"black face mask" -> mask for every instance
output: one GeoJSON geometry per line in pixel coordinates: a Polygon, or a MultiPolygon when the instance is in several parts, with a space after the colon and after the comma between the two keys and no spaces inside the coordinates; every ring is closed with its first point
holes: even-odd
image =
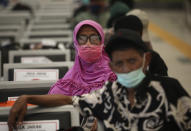
{"type": "Polygon", "coordinates": [[[90,10],[93,14],[98,15],[100,11],[102,8],[102,6],[98,5],[91,5],[90,8],[90,10]]]}

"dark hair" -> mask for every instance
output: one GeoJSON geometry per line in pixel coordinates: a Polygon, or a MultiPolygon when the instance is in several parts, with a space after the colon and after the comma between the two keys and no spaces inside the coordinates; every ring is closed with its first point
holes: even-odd
{"type": "Polygon", "coordinates": [[[144,51],[139,47],[133,44],[129,44],[127,43],[132,43],[132,41],[128,41],[123,39],[117,39],[119,40],[115,39],[117,40],[113,41],[110,43],[106,45],[105,50],[111,60],[112,60],[112,53],[115,51],[121,51],[130,49],[134,49],[142,56],[144,53],[144,51]]]}
{"type": "Polygon", "coordinates": [[[109,3],[110,6],[112,6],[115,2],[120,1],[126,4],[130,9],[134,8],[134,2],[135,4],[134,0],[110,0],[109,3]]]}
{"type": "Polygon", "coordinates": [[[112,54],[114,51],[121,50],[135,49],[141,56],[147,51],[147,49],[144,43],[141,38],[141,36],[140,36],[135,32],[131,30],[123,29],[121,29],[114,33],[114,34],[110,39],[106,45],[105,50],[111,60],[112,58],[112,54]]]}
{"type": "Polygon", "coordinates": [[[116,1],[110,8],[110,17],[107,22],[107,28],[109,28],[113,26],[113,22],[114,24],[115,22],[119,17],[123,16],[128,12],[129,12],[130,9],[129,8],[126,4],[120,1],[116,1]]]}
{"type": "Polygon", "coordinates": [[[143,27],[143,25],[141,21],[138,17],[133,15],[128,15],[130,16],[123,16],[116,20],[114,26],[114,30],[115,32],[120,29],[127,29],[135,31],[139,33],[141,34],[139,35],[142,35],[143,27]]]}
{"type": "Polygon", "coordinates": [[[107,28],[109,28],[113,27],[114,24],[115,26],[116,21],[120,18],[118,17],[126,16],[124,15],[128,12],[121,12],[123,13],[118,13],[118,14],[114,16],[109,18],[107,22],[107,28]]]}

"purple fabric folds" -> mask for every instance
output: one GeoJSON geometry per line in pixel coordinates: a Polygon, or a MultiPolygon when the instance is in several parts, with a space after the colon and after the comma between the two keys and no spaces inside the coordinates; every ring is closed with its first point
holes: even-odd
{"type": "Polygon", "coordinates": [[[76,26],[74,30],[73,35],[74,44],[76,52],[75,61],[73,67],[66,73],[64,77],[56,82],[51,88],[49,92],[49,94],[61,94],[71,96],[80,95],[91,92],[93,90],[95,90],[101,88],[107,80],[112,81],[116,80],[116,76],[111,70],[108,64],[109,62],[110,61],[103,48],[102,55],[102,56],[99,60],[94,63],[88,63],[82,60],[79,56],[77,52],[78,52],[78,48],[79,46],[76,37],[79,30],[83,25],[89,25],[93,27],[97,30],[101,37],[101,43],[103,46],[104,42],[104,35],[102,27],[97,23],[91,20],[85,20],[76,25],[76,26]]]}

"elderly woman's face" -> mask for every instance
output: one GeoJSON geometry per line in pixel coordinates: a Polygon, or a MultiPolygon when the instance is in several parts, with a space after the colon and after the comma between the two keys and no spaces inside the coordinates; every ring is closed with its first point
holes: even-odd
{"type": "Polygon", "coordinates": [[[96,30],[95,28],[91,27],[92,26],[84,25],[86,26],[82,26],[79,31],[77,35],[77,40],[80,46],[81,45],[100,45],[101,43],[101,38],[99,34],[96,30]]]}

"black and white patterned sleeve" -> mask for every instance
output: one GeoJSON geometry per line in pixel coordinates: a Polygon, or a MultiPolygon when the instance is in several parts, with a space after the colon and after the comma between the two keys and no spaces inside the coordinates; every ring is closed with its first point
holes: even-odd
{"type": "Polygon", "coordinates": [[[170,89],[166,89],[169,91],[171,90],[171,92],[167,92],[166,91],[169,102],[170,109],[168,113],[170,115],[168,116],[173,116],[174,119],[180,128],[184,131],[191,130],[191,98],[187,92],[184,89],[181,85],[177,80],[174,80],[173,83],[174,86],[172,87],[166,87],[170,89]]]}
{"type": "Polygon", "coordinates": [[[103,106],[103,99],[102,95],[103,93],[106,89],[105,85],[103,88],[102,86],[102,88],[92,92],[88,94],[85,94],[81,96],[74,96],[72,100],[73,100],[73,104],[76,109],[78,109],[82,116],[88,117],[89,116],[96,116],[96,114],[100,111],[100,107],[103,106]]]}
{"type": "Polygon", "coordinates": [[[73,99],[73,104],[75,108],[79,110],[80,114],[83,116],[83,120],[81,124],[81,127],[86,131],[90,131],[94,125],[94,122],[98,120],[95,118],[96,114],[100,111],[100,106],[104,107],[101,105],[103,104],[102,100],[103,96],[102,98],[102,93],[104,92],[106,88],[104,87],[100,89],[92,92],[93,93],[83,95],[81,96],[74,96],[73,99]]]}

